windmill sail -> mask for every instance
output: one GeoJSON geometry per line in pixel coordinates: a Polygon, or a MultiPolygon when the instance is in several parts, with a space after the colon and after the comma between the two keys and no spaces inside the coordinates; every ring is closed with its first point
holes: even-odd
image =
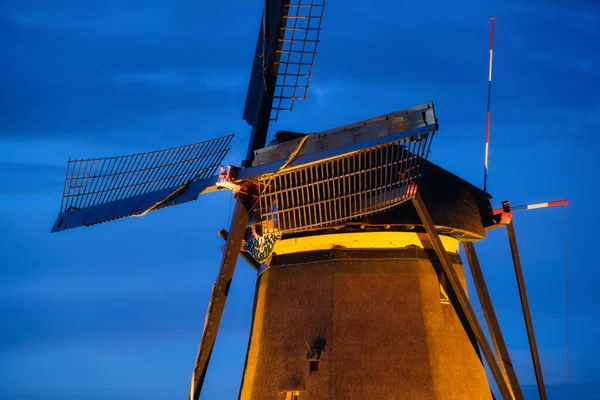
{"type": "Polygon", "coordinates": [[[52,231],[54,232],[77,227],[91,225],[129,216],[140,216],[154,210],[193,201],[206,189],[214,184],[216,170],[229,150],[229,145],[233,135],[229,135],[209,141],[163,150],[115,157],[68,161],[67,171],[60,212],[52,231]]]}
{"type": "Polygon", "coordinates": [[[252,174],[256,175],[278,171],[286,163],[290,167],[317,161],[336,156],[403,139],[428,132],[437,131],[437,121],[433,102],[401,110],[309,135],[301,135],[293,139],[280,142],[256,151],[252,168],[239,174],[249,178],[252,174]],[[305,137],[306,141],[301,146],[299,153],[288,162],[288,158],[295,152],[305,137]]]}
{"type": "Polygon", "coordinates": [[[269,122],[277,119],[281,110],[292,110],[296,100],[305,100],[306,98],[318,45],[326,0],[267,0],[260,26],[243,117],[253,127],[246,159],[251,164],[254,150],[260,149],[265,145],[269,122]]]}
{"type": "Polygon", "coordinates": [[[429,131],[400,140],[298,167],[286,169],[271,175],[262,175],[259,181],[260,205],[261,219],[269,225],[275,226],[281,233],[290,233],[338,225],[361,216],[372,214],[398,205],[412,198],[416,193],[425,159],[428,155],[434,131],[429,131]]]}
{"type": "Polygon", "coordinates": [[[271,120],[277,120],[281,111],[292,111],[295,100],[306,100],[320,36],[325,5],[325,0],[316,1],[312,0],[291,0],[287,6],[288,12],[284,19],[285,24],[281,27],[281,35],[277,41],[276,56],[274,62],[274,66],[277,72],[277,78],[274,95],[274,101],[271,113],[271,120]]]}

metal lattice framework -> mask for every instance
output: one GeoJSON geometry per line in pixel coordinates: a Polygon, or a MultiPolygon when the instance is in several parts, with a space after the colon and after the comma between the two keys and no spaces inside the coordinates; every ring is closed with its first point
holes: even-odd
{"type": "Polygon", "coordinates": [[[180,186],[188,182],[212,176],[228,151],[233,134],[205,142],[163,150],[115,157],[80,160],[69,160],[61,206],[61,213],[78,209],[91,207],[180,186]]]}
{"type": "Polygon", "coordinates": [[[273,106],[271,112],[271,120],[277,120],[281,110],[292,111],[295,100],[306,100],[308,90],[321,30],[324,10],[327,0],[291,0],[287,6],[288,10],[281,28],[283,31],[277,44],[275,66],[278,76],[275,88],[273,106]]]}
{"type": "Polygon", "coordinates": [[[334,226],[353,219],[378,212],[400,204],[412,198],[416,192],[416,187],[421,177],[425,159],[428,155],[433,134],[427,132],[398,141],[347,154],[320,162],[289,169],[273,174],[261,176],[259,180],[260,206],[261,219],[269,225],[273,224],[280,232],[289,233],[334,226]]]}

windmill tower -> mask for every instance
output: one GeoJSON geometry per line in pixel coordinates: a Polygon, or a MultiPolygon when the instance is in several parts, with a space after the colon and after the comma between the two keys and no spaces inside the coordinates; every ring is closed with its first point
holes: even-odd
{"type": "MultiPolygon", "coordinates": [[[[280,130],[266,148],[269,124],[284,110],[292,110],[295,101],[306,99],[325,8],[325,0],[267,0],[262,17],[243,118],[252,126],[247,157],[239,165],[219,169],[233,136],[167,150],[116,157],[69,161],[62,203],[53,231],[93,225],[195,201],[199,195],[219,190],[232,190],[236,203],[229,229],[220,231],[225,241],[222,260],[211,296],[192,377],[190,400],[199,398],[238,257],[242,256],[258,271],[252,323],[240,393],[241,399],[251,399],[492,398],[482,361],[486,361],[503,398],[523,399],[478,264],[473,243],[484,238],[487,230],[505,225],[514,239],[508,203],[501,211],[493,211],[488,194],[426,159],[438,124],[432,102],[324,131],[308,134],[280,130]],[[466,294],[465,276],[458,244],[463,243],[493,343],[489,345],[466,294]]],[[[516,268],[520,269],[516,240],[511,239],[516,268]]],[[[526,319],[530,315],[524,301],[526,319]]]]}

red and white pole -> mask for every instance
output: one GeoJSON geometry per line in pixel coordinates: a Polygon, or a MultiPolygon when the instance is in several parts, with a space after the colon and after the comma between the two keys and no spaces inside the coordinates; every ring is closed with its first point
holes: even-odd
{"type": "Polygon", "coordinates": [[[484,173],[484,181],[483,190],[486,191],[487,187],[488,163],[489,151],[490,117],[491,95],[492,71],[493,49],[494,27],[495,18],[491,18],[490,48],[489,51],[489,69],[488,92],[487,110],[486,129],[485,154],[484,163],[485,170],[484,173]]]}
{"type": "MultiPolygon", "coordinates": [[[[518,206],[513,207],[512,205],[510,208],[510,212],[515,211],[528,210],[542,208],[557,206],[562,205],[568,205],[568,200],[559,200],[555,201],[540,203],[518,206]]],[[[503,208],[493,210],[493,214],[503,213],[503,208]]]]}

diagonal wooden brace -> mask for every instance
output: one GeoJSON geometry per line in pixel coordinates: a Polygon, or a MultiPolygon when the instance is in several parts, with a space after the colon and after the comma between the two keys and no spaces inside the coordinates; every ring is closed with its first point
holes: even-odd
{"type": "MultiPolygon", "coordinates": [[[[240,255],[255,271],[259,272],[260,268],[260,263],[255,260],[248,252],[241,249],[240,251],[240,255]]],[[[228,237],[229,233],[225,229],[221,229],[221,231],[219,231],[219,236],[226,241],[228,237]]]]}
{"type": "Polygon", "coordinates": [[[412,200],[414,206],[428,235],[435,252],[441,264],[448,279],[448,283],[456,293],[458,304],[467,319],[468,323],[476,338],[502,396],[506,400],[512,399],[512,395],[503,377],[493,352],[478,321],[473,309],[451,263],[449,256],[445,250],[431,218],[419,193],[417,193],[412,200]]]}
{"type": "Polygon", "coordinates": [[[473,242],[463,242],[465,252],[478,297],[480,302],[493,345],[504,377],[515,400],[523,400],[524,398],[504,340],[485,280],[478,259],[473,242]]]}
{"type": "Polygon", "coordinates": [[[240,253],[240,249],[248,220],[248,213],[241,200],[236,199],[234,210],[220,268],[210,299],[201,340],[199,345],[198,352],[193,371],[189,396],[188,400],[198,400],[206,373],[227,298],[230,286],[238,257],[240,253]]]}
{"type": "Polygon", "coordinates": [[[511,221],[506,225],[513,262],[520,298],[523,313],[525,322],[536,379],[539,396],[541,400],[546,400],[547,398],[538,351],[534,331],[533,324],[530,312],[521,264],[513,222],[511,221]]]}

